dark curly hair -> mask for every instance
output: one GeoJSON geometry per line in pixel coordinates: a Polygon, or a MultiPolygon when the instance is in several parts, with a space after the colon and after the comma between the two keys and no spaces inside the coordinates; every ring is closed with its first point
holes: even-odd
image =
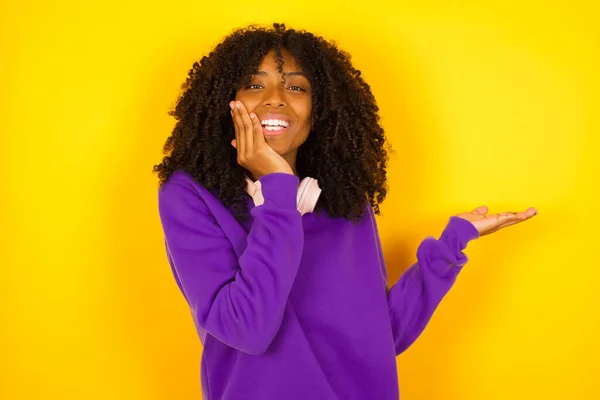
{"type": "Polygon", "coordinates": [[[286,29],[285,25],[275,23],[271,29],[251,26],[233,32],[209,54],[193,64],[174,109],[168,113],[177,120],[171,135],[165,142],[163,162],[153,167],[158,174],[161,188],[176,170],[183,170],[206,188],[217,195],[225,205],[232,208],[236,219],[243,220],[248,212],[248,196],[245,191],[245,170],[237,162],[237,150],[229,144],[235,135],[228,103],[234,99],[237,92],[249,79],[267,53],[273,50],[277,57],[280,71],[283,75],[281,50],[284,49],[292,55],[312,85],[312,103],[311,130],[305,143],[298,149],[296,170],[301,179],[306,176],[316,178],[323,189],[315,210],[324,210],[332,217],[344,217],[349,220],[358,221],[368,200],[376,214],[380,214],[379,205],[386,197],[386,164],[388,159],[386,137],[379,123],[378,108],[369,86],[361,76],[361,72],[353,67],[348,53],[337,48],[335,44],[305,31],[286,29]]]}

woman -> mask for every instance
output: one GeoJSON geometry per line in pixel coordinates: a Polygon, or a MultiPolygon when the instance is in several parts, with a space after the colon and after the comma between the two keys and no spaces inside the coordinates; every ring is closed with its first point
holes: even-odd
{"type": "Polygon", "coordinates": [[[274,23],[272,30],[251,27],[234,32],[192,68],[172,115],[178,120],[165,145],[165,158],[155,169],[160,178],[159,209],[169,260],[177,284],[188,303],[203,346],[201,376],[204,399],[399,399],[395,357],[409,347],[418,337],[467,260],[463,251],[470,240],[533,217],[537,212],[533,207],[524,212],[488,215],[486,206],[450,217],[438,240],[428,236],[417,249],[418,262],[408,269],[394,286],[389,287],[374,214],[386,195],[386,143],[371,90],[351,64],[349,55],[321,38],[274,23]]]}

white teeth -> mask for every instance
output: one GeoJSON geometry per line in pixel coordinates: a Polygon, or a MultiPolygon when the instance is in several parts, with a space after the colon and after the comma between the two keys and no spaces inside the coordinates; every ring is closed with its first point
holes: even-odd
{"type": "Polygon", "coordinates": [[[289,122],[281,120],[271,119],[267,120],[262,120],[261,123],[264,126],[268,126],[277,127],[281,126],[283,127],[287,127],[289,126],[289,122]]]}

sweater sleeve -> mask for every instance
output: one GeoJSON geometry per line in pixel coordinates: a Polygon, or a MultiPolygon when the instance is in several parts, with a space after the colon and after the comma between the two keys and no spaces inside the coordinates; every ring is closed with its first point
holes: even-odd
{"type": "MultiPolygon", "coordinates": [[[[428,237],[423,240],[417,249],[417,262],[405,271],[394,285],[387,290],[388,305],[396,353],[398,355],[405,351],[422,333],[440,302],[453,285],[459,272],[469,259],[463,252],[469,241],[479,237],[479,233],[472,223],[459,217],[451,216],[439,239],[428,237]]],[[[379,247],[382,272],[385,281],[387,282],[387,274],[380,245],[379,247]]],[[[378,236],[376,243],[380,244],[378,236]]]]}
{"type": "Polygon", "coordinates": [[[200,327],[222,342],[240,351],[252,354],[259,354],[266,351],[282,323],[285,306],[299,267],[303,246],[303,232],[301,215],[296,208],[298,177],[289,174],[273,173],[260,178],[265,203],[250,210],[254,219],[252,227],[247,237],[247,247],[238,259],[230,242],[210,211],[197,189],[184,179],[170,179],[159,192],[159,212],[169,258],[176,273],[183,293],[200,327]]]}

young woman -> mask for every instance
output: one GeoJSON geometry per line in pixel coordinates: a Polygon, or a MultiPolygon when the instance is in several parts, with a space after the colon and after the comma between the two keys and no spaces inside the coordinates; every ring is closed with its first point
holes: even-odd
{"type": "Polygon", "coordinates": [[[202,344],[201,380],[204,399],[342,399],[399,399],[399,391],[395,358],[416,340],[467,260],[463,251],[469,241],[532,217],[538,212],[532,208],[520,213],[488,214],[486,206],[450,217],[439,238],[426,237],[417,249],[417,262],[404,273],[396,284],[389,287],[375,217],[386,194],[386,140],[378,121],[378,109],[369,87],[351,64],[349,55],[321,38],[276,24],[270,29],[251,27],[234,32],[198,63],[194,64],[172,115],[178,120],[164,147],[165,157],[155,170],[160,176],[159,208],[168,257],[177,284],[188,303],[202,344]]]}

